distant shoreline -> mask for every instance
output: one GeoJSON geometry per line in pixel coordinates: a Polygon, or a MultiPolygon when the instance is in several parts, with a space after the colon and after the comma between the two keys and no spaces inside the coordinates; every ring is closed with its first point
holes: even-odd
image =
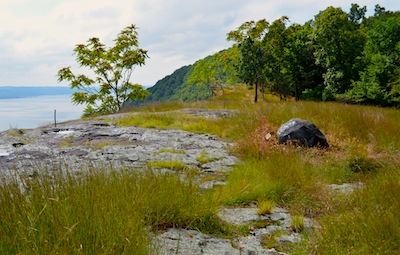
{"type": "Polygon", "coordinates": [[[9,99],[30,98],[44,96],[66,95],[70,95],[76,91],[68,87],[62,86],[20,86],[16,87],[12,86],[0,86],[0,99],[9,99]]]}

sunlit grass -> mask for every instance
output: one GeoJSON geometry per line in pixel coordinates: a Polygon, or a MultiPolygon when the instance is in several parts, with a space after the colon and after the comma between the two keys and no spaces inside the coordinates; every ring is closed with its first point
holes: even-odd
{"type": "Polygon", "coordinates": [[[128,117],[120,119],[116,121],[117,125],[122,126],[136,126],[148,128],[169,129],[179,129],[191,132],[202,134],[206,133],[218,135],[218,136],[228,138],[232,136],[232,129],[229,125],[225,120],[216,119],[212,119],[202,116],[194,116],[192,115],[174,112],[168,112],[166,113],[144,113],[137,115],[132,115],[128,117]]]}
{"type": "Polygon", "coordinates": [[[385,171],[369,181],[368,180],[367,186],[357,191],[350,198],[339,203],[339,208],[335,213],[321,219],[322,230],[316,235],[316,239],[310,245],[316,254],[398,254],[400,250],[400,245],[398,241],[400,238],[400,220],[398,216],[400,209],[400,205],[398,202],[400,198],[400,181],[398,169],[399,165],[394,169],[390,169],[385,171]]]}
{"type": "Polygon", "coordinates": [[[78,177],[67,175],[51,177],[46,175],[41,175],[34,179],[28,180],[23,180],[25,189],[22,189],[17,178],[0,186],[0,254],[157,254],[157,251],[152,249],[150,243],[150,233],[160,231],[168,227],[176,227],[197,229],[210,233],[221,233],[225,235],[225,231],[215,214],[218,207],[214,199],[206,193],[201,194],[196,186],[189,182],[183,183],[177,176],[161,174],[149,170],[143,173],[133,173],[125,171],[98,171],[78,177]]]}
{"type": "Polygon", "coordinates": [[[273,201],[269,200],[263,200],[258,202],[258,206],[259,208],[257,212],[260,215],[267,214],[271,214],[273,207],[277,204],[273,201]]]}

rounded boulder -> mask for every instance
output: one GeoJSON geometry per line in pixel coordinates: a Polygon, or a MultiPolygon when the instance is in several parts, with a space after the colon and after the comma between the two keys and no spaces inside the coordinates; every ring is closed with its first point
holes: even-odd
{"type": "Polygon", "coordinates": [[[311,147],[318,146],[324,148],[330,147],[325,137],[321,131],[312,123],[306,120],[298,118],[294,118],[285,123],[278,129],[277,134],[278,142],[281,144],[286,143],[289,141],[295,144],[303,146],[311,147]]]}

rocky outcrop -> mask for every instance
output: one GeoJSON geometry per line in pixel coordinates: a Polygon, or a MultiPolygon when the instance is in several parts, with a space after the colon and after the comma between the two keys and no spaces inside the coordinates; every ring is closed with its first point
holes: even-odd
{"type": "Polygon", "coordinates": [[[289,141],[295,144],[311,147],[317,146],[325,148],[330,147],[325,137],[321,131],[313,124],[305,120],[296,118],[290,120],[284,124],[278,129],[277,133],[278,143],[285,143],[289,141]]]}
{"type": "MultiPolygon", "coordinates": [[[[240,237],[232,240],[205,235],[198,231],[193,230],[175,229],[171,228],[157,236],[154,241],[154,245],[158,248],[160,254],[191,254],[195,255],[206,254],[214,255],[225,254],[239,254],[270,255],[284,255],[284,252],[280,252],[278,247],[283,247],[287,244],[299,243],[302,239],[302,234],[291,231],[292,217],[284,208],[274,208],[271,214],[265,215],[258,215],[256,207],[249,207],[247,208],[224,208],[219,211],[218,216],[225,222],[238,226],[247,226],[250,230],[249,235],[240,237]],[[268,242],[273,247],[266,247],[268,242]]],[[[304,219],[304,226],[306,231],[311,229],[313,224],[310,219],[304,219]]]]}
{"type": "Polygon", "coordinates": [[[48,126],[29,130],[11,130],[0,133],[0,170],[3,174],[8,170],[31,173],[37,169],[39,165],[51,170],[53,166],[57,168],[61,165],[70,171],[78,171],[86,167],[96,166],[103,167],[115,167],[124,166],[139,170],[151,165],[163,167],[162,162],[178,162],[188,168],[195,169],[201,172],[214,172],[228,171],[237,162],[237,158],[229,154],[227,150],[231,144],[219,140],[216,136],[205,134],[196,134],[179,130],[163,130],[134,127],[120,127],[108,122],[96,120],[84,120],[60,124],[56,128],[48,126]],[[150,164],[155,162],[159,164],[150,164]]]}

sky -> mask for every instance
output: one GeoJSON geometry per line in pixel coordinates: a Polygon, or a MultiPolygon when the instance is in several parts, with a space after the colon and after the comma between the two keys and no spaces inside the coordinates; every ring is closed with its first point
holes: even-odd
{"type": "Polygon", "coordinates": [[[246,21],[264,19],[271,22],[283,16],[288,16],[291,23],[303,24],[312,19],[316,14],[330,6],[339,7],[348,12],[352,2],[362,6],[367,6],[368,11],[367,15],[372,15],[376,3],[392,11],[400,11],[400,0],[383,0],[379,2],[367,0],[350,1],[344,0],[287,0],[283,1],[271,0],[131,0],[0,0],[0,86],[65,86],[69,84],[57,82],[57,72],[60,68],[71,66],[74,73],[79,74],[81,70],[77,66],[73,52],[75,45],[85,43],[89,38],[97,37],[110,48],[120,31],[133,23],[138,27],[140,47],[148,51],[149,58],[144,66],[136,68],[130,81],[149,87],[182,66],[192,64],[196,61],[231,46],[231,42],[226,42],[226,34],[246,21]]]}

